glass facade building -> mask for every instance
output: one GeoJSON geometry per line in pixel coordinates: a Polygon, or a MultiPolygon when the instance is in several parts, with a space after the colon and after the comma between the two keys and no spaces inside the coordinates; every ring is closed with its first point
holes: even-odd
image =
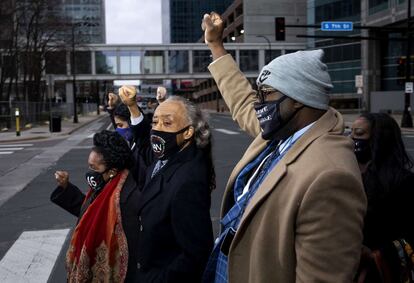
{"type": "MultiPolygon", "coordinates": [[[[54,8],[55,12],[61,17],[65,18],[69,24],[74,24],[76,38],[78,43],[106,43],[105,32],[105,0],[56,0],[57,5],[54,8]]],[[[71,34],[63,34],[63,36],[67,38],[71,36],[71,34]]],[[[71,33],[70,29],[66,32],[71,33]]]]}
{"type": "Polygon", "coordinates": [[[200,27],[200,23],[202,18],[205,13],[209,13],[211,11],[215,11],[220,14],[224,12],[229,5],[234,1],[232,0],[223,0],[219,1],[213,0],[170,0],[169,4],[170,12],[170,39],[171,43],[188,43],[197,42],[202,35],[202,31],[200,27]]]}
{"type": "MultiPolygon", "coordinates": [[[[353,39],[334,38],[338,36],[360,36],[360,31],[356,30],[349,32],[329,32],[318,29],[313,31],[315,36],[322,36],[327,38],[316,38],[309,41],[311,47],[324,49],[325,55],[324,61],[327,65],[332,81],[334,87],[332,91],[333,97],[351,97],[356,95],[355,82],[355,76],[361,74],[361,42],[359,39],[351,40],[353,39]],[[328,37],[333,36],[333,39],[328,37]]],[[[324,21],[350,21],[359,26],[361,22],[361,1],[357,0],[313,0],[308,2],[308,24],[313,25],[319,25],[324,21]]]]}

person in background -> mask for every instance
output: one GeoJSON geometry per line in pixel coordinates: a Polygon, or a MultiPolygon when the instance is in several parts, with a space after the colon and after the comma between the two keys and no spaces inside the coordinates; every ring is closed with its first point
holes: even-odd
{"type": "Polygon", "coordinates": [[[156,97],[157,102],[155,103],[154,103],[150,101],[148,103],[148,108],[151,109],[153,110],[149,112],[148,112],[146,116],[149,121],[152,121],[153,114],[158,106],[167,99],[167,90],[166,88],[162,86],[158,86],[157,88],[156,97]]]}
{"type": "Polygon", "coordinates": [[[137,135],[139,139],[150,139],[153,162],[147,171],[146,182],[142,191],[142,197],[138,205],[138,218],[140,223],[137,259],[138,282],[194,283],[199,282],[213,244],[213,234],[210,213],[211,191],[215,186],[215,176],[211,153],[211,131],[203,112],[192,103],[180,97],[171,97],[157,107],[152,122],[152,128],[149,132],[144,128],[145,120],[135,103],[136,89],[124,86],[120,90],[120,98],[128,107],[131,113],[132,124],[138,128],[137,135]]]}
{"type": "MultiPolygon", "coordinates": [[[[413,163],[406,151],[401,135],[401,131],[395,120],[386,113],[367,113],[362,115],[353,122],[351,136],[355,143],[355,152],[360,168],[363,182],[368,201],[368,209],[365,218],[363,233],[363,242],[364,246],[363,253],[364,260],[371,257],[373,251],[380,251],[384,257],[383,260],[389,264],[391,281],[384,282],[413,282],[406,279],[407,274],[411,277],[414,273],[414,255],[412,251],[414,236],[413,213],[414,191],[414,182],[413,163]],[[404,261],[406,268],[401,268],[404,261]]],[[[383,282],[374,274],[369,274],[365,282],[383,282]]]]}
{"type": "MultiPolygon", "coordinates": [[[[108,101],[107,112],[109,113],[112,124],[116,132],[118,132],[128,143],[132,152],[132,155],[134,159],[134,164],[131,173],[134,177],[138,185],[141,190],[145,182],[145,173],[150,162],[148,153],[144,150],[150,146],[149,139],[144,138],[138,139],[136,132],[135,127],[131,125],[131,116],[127,106],[123,104],[119,98],[119,96],[113,93],[108,93],[108,101]]],[[[147,127],[146,131],[150,131],[150,126],[147,122],[142,124],[147,127]]],[[[141,109],[138,106],[138,108],[141,113],[141,109]]],[[[135,88],[134,86],[130,86],[131,88],[135,88]]],[[[144,116],[140,117],[144,119],[144,116]]]]}
{"type": "Polygon", "coordinates": [[[79,219],[72,235],[66,257],[66,263],[68,282],[136,282],[137,278],[136,263],[138,229],[139,229],[137,205],[141,197],[141,193],[134,179],[130,173],[133,161],[130,149],[125,139],[121,137],[118,133],[105,130],[94,135],[93,140],[94,146],[89,154],[88,161],[89,170],[85,174],[86,181],[89,186],[86,195],[77,187],[70,182],[68,171],[56,171],[55,176],[58,186],[51,195],[51,201],[69,212],[79,219]]]}
{"type": "Polygon", "coordinates": [[[343,136],[344,124],[341,114],[329,106],[329,92],[332,86],[327,67],[322,61],[323,50],[300,51],[278,57],[262,68],[256,82],[259,91],[254,91],[250,83],[240,71],[237,64],[224,48],[222,37],[225,24],[217,13],[205,14],[202,25],[205,40],[212,53],[213,60],[209,69],[234,119],[242,129],[255,138],[230,176],[223,199],[221,218],[222,230],[209,261],[202,282],[228,282],[232,283],[247,282],[299,283],[324,282],[351,283],[357,270],[361,248],[363,219],[366,207],[366,200],[352,142],[348,137],[343,136]]]}
{"type": "Polygon", "coordinates": [[[165,87],[161,86],[160,85],[157,89],[156,97],[158,104],[158,105],[165,101],[167,98],[167,89],[165,87]]]}

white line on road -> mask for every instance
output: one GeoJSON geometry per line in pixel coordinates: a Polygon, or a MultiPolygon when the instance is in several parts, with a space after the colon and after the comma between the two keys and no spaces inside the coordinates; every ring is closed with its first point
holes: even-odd
{"type": "Polygon", "coordinates": [[[20,147],[33,146],[33,144],[0,144],[0,148],[7,147],[13,147],[18,146],[20,147]]]}
{"type": "Polygon", "coordinates": [[[89,135],[88,134],[87,138],[93,138],[93,137],[95,134],[94,133],[89,135]]]}
{"type": "Polygon", "coordinates": [[[409,138],[414,138],[414,135],[406,135],[402,137],[409,138]]]}
{"type": "Polygon", "coordinates": [[[106,129],[107,130],[111,130],[112,124],[111,122],[106,129]]]}
{"type": "Polygon", "coordinates": [[[237,132],[236,132],[224,129],[214,129],[214,130],[225,134],[232,135],[237,135],[241,133],[237,132]]]}
{"type": "Polygon", "coordinates": [[[5,152],[0,152],[0,155],[4,155],[11,154],[14,152],[12,151],[7,151],[5,152]]]}
{"type": "Polygon", "coordinates": [[[14,244],[8,251],[0,262],[0,282],[6,283],[23,282],[47,282],[70,229],[62,229],[60,230],[50,230],[23,232],[14,244]]]}
{"type": "Polygon", "coordinates": [[[14,148],[10,147],[8,148],[0,148],[0,151],[7,150],[5,151],[14,150],[12,151],[17,150],[21,150],[25,148],[21,147],[18,147],[14,148]]]}

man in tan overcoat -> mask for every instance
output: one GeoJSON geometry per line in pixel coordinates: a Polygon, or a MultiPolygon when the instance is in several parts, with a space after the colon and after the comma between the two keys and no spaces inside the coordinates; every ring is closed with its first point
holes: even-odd
{"type": "Polygon", "coordinates": [[[366,208],[366,200],[356,159],[354,154],[352,141],[343,135],[344,122],[340,113],[328,106],[329,98],[328,94],[332,86],[326,65],[322,62],[323,50],[302,51],[278,57],[263,68],[257,80],[258,92],[253,89],[232,58],[225,50],[222,41],[223,23],[219,15],[212,13],[204,16],[202,25],[206,42],[212,53],[213,61],[208,67],[234,119],[240,127],[255,138],[233,171],[228,182],[222,204],[221,219],[222,228],[204,275],[204,282],[256,283],[323,282],[352,282],[360,259],[363,219],[366,208]]]}

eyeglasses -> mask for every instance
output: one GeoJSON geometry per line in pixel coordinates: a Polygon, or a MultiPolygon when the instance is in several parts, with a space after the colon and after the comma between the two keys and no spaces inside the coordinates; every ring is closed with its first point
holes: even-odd
{"type": "Polygon", "coordinates": [[[256,97],[259,101],[261,103],[265,102],[266,97],[274,93],[281,93],[273,88],[267,87],[261,86],[256,93],[256,97]]]}

